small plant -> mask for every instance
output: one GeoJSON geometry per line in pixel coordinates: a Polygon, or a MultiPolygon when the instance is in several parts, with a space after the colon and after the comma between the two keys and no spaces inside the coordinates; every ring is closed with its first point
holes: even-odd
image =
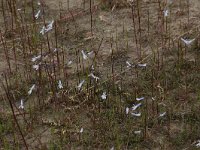
{"type": "Polygon", "coordinates": [[[2,0],[0,6],[1,15],[0,20],[1,27],[0,44],[1,48],[0,53],[1,60],[0,70],[1,74],[0,79],[0,144],[3,149],[114,149],[186,149],[199,148],[199,120],[200,94],[199,90],[200,70],[199,51],[199,28],[197,14],[196,2],[187,0],[183,1],[117,0],[103,0],[99,1],[89,0],[83,0],[80,5],[74,0],[69,0],[58,3],[57,1],[11,0],[2,0]]]}

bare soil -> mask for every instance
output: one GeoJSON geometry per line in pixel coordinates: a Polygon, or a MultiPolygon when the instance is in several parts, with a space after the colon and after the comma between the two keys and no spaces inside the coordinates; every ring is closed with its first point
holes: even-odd
{"type": "MultiPolygon", "coordinates": [[[[153,51],[163,48],[162,52],[167,53],[169,43],[173,44],[181,39],[180,37],[191,39],[199,36],[200,16],[200,0],[190,0],[189,21],[188,20],[188,12],[185,1],[174,1],[173,4],[165,7],[170,9],[169,15],[166,19],[168,29],[161,28],[162,18],[158,18],[158,5],[156,1],[146,0],[142,0],[140,14],[141,18],[135,17],[136,29],[134,29],[132,14],[130,7],[123,6],[113,6],[113,9],[103,7],[97,0],[93,4],[98,6],[93,12],[93,23],[92,25],[93,29],[91,32],[91,16],[89,12],[87,12],[89,8],[89,0],[86,0],[84,5],[82,0],[69,0],[69,4],[66,0],[44,0],[44,2],[47,7],[47,15],[46,22],[50,21],[53,19],[58,20],[58,44],[63,45],[67,52],[66,63],[71,60],[75,61],[75,50],[83,50],[87,52],[94,51],[99,51],[96,64],[98,76],[103,80],[106,80],[107,74],[112,74],[111,67],[113,59],[115,60],[114,66],[116,73],[121,69],[121,66],[126,67],[126,61],[133,62],[147,63],[150,61],[146,58],[152,58],[153,51]],[[136,45],[134,34],[134,30],[138,30],[136,32],[141,33],[140,42],[143,59],[138,59],[138,55],[139,44],[136,45]],[[141,28],[139,32],[139,20],[140,19],[141,28]],[[164,37],[164,43],[160,43],[164,37]],[[60,17],[60,12],[63,16],[60,17]]],[[[34,130],[26,135],[26,140],[32,149],[42,148],[47,149],[47,143],[56,138],[51,136],[53,134],[59,135],[64,131],[70,135],[70,133],[75,133],[69,138],[73,141],[78,141],[80,137],[78,133],[79,127],[84,127],[84,130],[91,130],[95,133],[95,129],[91,129],[90,125],[92,121],[95,122],[90,115],[94,110],[83,112],[84,108],[80,109],[81,105],[73,104],[73,108],[63,106],[61,110],[55,106],[52,106],[49,110],[48,106],[44,107],[42,114],[35,114],[36,121],[40,120],[40,124],[34,125],[34,130]],[[70,127],[68,129],[62,128],[62,130],[58,129],[61,125],[58,122],[64,122],[64,126],[70,127]],[[37,135],[41,136],[40,140],[36,139],[37,135]],[[70,119],[74,115],[76,115],[75,119],[70,119]],[[76,129],[70,129],[75,126],[76,129]]],[[[149,140],[143,145],[150,145],[151,148],[155,149],[159,149],[161,145],[165,145],[163,149],[171,149],[172,142],[167,140],[168,136],[163,136],[162,132],[167,132],[168,128],[165,124],[162,129],[164,130],[159,132],[155,130],[149,132],[149,140]]],[[[67,70],[69,79],[68,84],[72,85],[77,83],[77,78],[75,77],[77,64],[73,63],[67,70]]],[[[2,50],[0,50],[1,55],[0,64],[0,73],[6,72],[8,68],[5,57],[2,50]]],[[[182,128],[179,128],[180,124],[173,122],[170,132],[174,136],[178,133],[182,132],[182,128]]],[[[124,84],[128,87],[132,86],[129,80],[132,74],[128,73],[119,77],[124,79],[124,84]]],[[[81,66],[81,68],[89,68],[92,60],[87,60],[85,66],[81,66]]],[[[195,54],[191,53],[188,57],[189,60],[193,62],[195,58],[195,54]]],[[[13,70],[14,68],[14,58],[13,54],[10,55],[13,70]]],[[[38,25],[37,27],[38,33],[42,26],[42,25],[38,25]]],[[[24,64],[25,63],[18,58],[19,63],[24,64]]],[[[30,105],[30,100],[24,105],[26,106],[30,105]]],[[[174,58],[172,58],[166,56],[165,60],[174,58]]],[[[44,22],[41,18],[37,22],[44,22]]],[[[79,145],[75,145],[74,147],[78,147],[83,148],[79,145]]],[[[117,77],[116,82],[120,81],[117,77]]],[[[95,139],[96,142],[101,139],[95,139]]],[[[0,94],[3,93],[1,88],[0,94]]],[[[97,109],[94,105],[93,109],[97,109]]],[[[97,137],[93,134],[93,138],[97,137]]],[[[90,137],[86,137],[91,141],[90,137]]],[[[98,145],[94,145],[94,147],[98,147],[98,145]]]]}

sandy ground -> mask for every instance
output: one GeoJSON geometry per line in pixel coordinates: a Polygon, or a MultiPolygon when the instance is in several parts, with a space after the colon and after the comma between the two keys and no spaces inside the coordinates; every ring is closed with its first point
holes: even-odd
{"type": "Polygon", "coordinates": [[[6,64],[5,60],[1,59],[0,62],[1,66],[0,64],[0,71],[2,74],[3,70],[4,72],[7,67],[7,62],[6,64]]]}
{"type": "MultiPolygon", "coordinates": [[[[90,50],[97,47],[101,38],[105,38],[101,47],[100,53],[102,65],[109,66],[109,57],[111,53],[110,40],[112,37],[114,40],[113,49],[118,50],[122,50],[126,49],[126,43],[128,42],[129,49],[131,49],[128,56],[124,56],[119,53],[116,54],[120,54],[116,58],[116,62],[120,64],[125,62],[125,60],[133,60],[136,56],[136,47],[133,41],[134,36],[133,33],[133,28],[130,8],[125,8],[121,9],[115,9],[111,12],[112,11],[100,11],[94,14],[94,35],[95,39],[93,43],[88,42],[83,42],[83,39],[88,37],[90,30],[90,15],[88,14],[83,17],[78,18],[73,22],[66,22],[66,25],[70,32],[66,36],[66,48],[76,47],[76,45],[79,49],[87,47],[90,50]],[[118,40],[123,38],[125,32],[126,36],[126,40],[124,41],[118,40]],[[84,37],[78,41],[76,36],[80,37],[80,35],[84,37]],[[83,45],[79,47],[77,45],[81,43],[83,45]],[[75,29],[74,24],[78,25],[75,29]],[[71,43],[67,41],[67,40],[71,40],[71,43]],[[76,35],[74,30],[76,30],[76,35]]],[[[187,11],[183,8],[180,9],[177,5],[178,2],[171,7],[171,13],[169,17],[169,24],[171,32],[172,39],[175,39],[187,31],[194,28],[199,25],[200,17],[200,12],[199,14],[200,6],[200,0],[190,0],[190,21],[188,26],[187,21],[187,11]]],[[[141,13],[142,17],[141,19],[142,31],[143,35],[141,41],[143,50],[146,55],[150,54],[152,49],[150,49],[158,46],[155,44],[159,44],[159,40],[156,35],[161,31],[159,28],[159,24],[156,23],[157,21],[156,11],[157,7],[155,4],[150,4],[148,8],[144,8],[141,13]],[[150,38],[147,38],[147,11],[149,8],[150,14],[150,38]]],[[[52,10],[55,11],[59,10],[59,3],[62,3],[62,8],[65,10],[75,8],[83,8],[83,0],[69,0],[69,4],[66,0],[44,0],[50,11],[52,10]]],[[[4,57],[0,55],[0,74],[8,68],[4,57]]],[[[45,136],[49,136],[49,130],[43,135],[45,136]]],[[[90,6],[89,5],[88,0],[86,0],[86,7],[90,6]]],[[[192,37],[196,35],[194,32],[194,35],[191,34],[192,37]]],[[[94,2],[97,3],[97,1],[94,2]]]]}
{"type": "MultiPolygon", "coordinates": [[[[45,4],[47,4],[50,8],[50,9],[54,10],[58,10],[59,8],[60,3],[62,7],[62,8],[67,10],[68,8],[72,9],[73,8],[84,8],[84,1],[85,1],[85,6],[86,4],[85,8],[86,7],[88,7],[89,1],[90,0],[56,0],[57,1],[53,0],[44,0],[45,4]]],[[[96,0],[92,2],[94,3],[92,4],[98,3],[98,1],[96,0]]]]}
{"type": "MultiPolygon", "coordinates": [[[[129,48],[134,50],[129,55],[132,60],[135,56],[136,48],[134,40],[133,42],[134,35],[134,31],[132,23],[131,11],[130,8],[123,8],[121,9],[115,9],[112,11],[105,11],[103,10],[93,14],[94,35],[98,42],[101,38],[105,39],[101,47],[101,54],[102,58],[109,57],[111,50],[109,42],[110,38],[113,38],[115,42],[118,41],[118,47],[114,46],[114,49],[125,49],[126,42],[128,42],[129,48]],[[122,39],[125,33],[126,31],[127,41],[121,41],[116,39],[122,39]]],[[[179,8],[178,6],[179,2],[175,1],[173,5],[168,7],[170,10],[168,25],[171,31],[171,38],[175,39],[189,30],[199,26],[200,18],[199,10],[200,10],[200,0],[190,0],[190,20],[188,26],[187,13],[186,8],[179,8]]],[[[159,39],[155,36],[161,31],[157,22],[157,5],[153,3],[148,5],[148,8],[142,8],[141,15],[141,19],[142,37],[141,41],[143,50],[147,55],[151,53],[151,49],[154,45],[158,44],[159,39]],[[150,12],[150,38],[147,38],[147,13],[148,9],[150,12]]],[[[55,12],[59,10],[59,5],[62,4],[62,8],[63,10],[79,8],[83,8],[83,0],[61,0],[57,1],[53,0],[43,0],[48,7],[50,14],[55,12]]],[[[84,38],[88,37],[90,30],[90,15],[88,14],[81,17],[75,18],[76,29],[78,34],[83,34],[84,38]]],[[[5,59],[4,55],[1,55],[0,63],[0,74],[8,68],[5,59]]],[[[70,31],[74,30],[74,22],[70,22],[66,21],[66,28],[70,31]]],[[[85,9],[89,9],[89,0],[85,0],[85,9]]],[[[186,35],[188,39],[196,36],[194,33],[186,35]]],[[[88,44],[87,48],[91,49],[96,46],[88,44]]],[[[73,36],[70,38],[74,38],[73,35],[75,31],[72,31],[70,36],[73,36]]],[[[100,1],[94,1],[94,4],[98,3],[100,1]]],[[[73,42],[68,44],[73,45],[73,42]]],[[[4,52],[1,49],[1,54],[4,52]]]]}
{"type": "Polygon", "coordinates": [[[46,4],[51,8],[49,9],[58,10],[59,9],[59,5],[60,3],[63,7],[63,9],[71,8],[76,7],[81,7],[82,5],[82,0],[68,0],[70,1],[66,0],[57,0],[59,1],[51,0],[44,0],[45,4],[46,4]]]}

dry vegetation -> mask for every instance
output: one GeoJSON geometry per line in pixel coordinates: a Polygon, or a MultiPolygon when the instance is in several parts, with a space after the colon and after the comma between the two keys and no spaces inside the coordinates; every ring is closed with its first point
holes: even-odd
{"type": "Polygon", "coordinates": [[[200,148],[200,59],[200,39],[199,35],[200,5],[200,0],[132,0],[128,1],[116,0],[106,0],[102,1],[86,0],[1,0],[0,8],[1,12],[0,19],[0,86],[0,149],[33,149],[38,150],[53,149],[108,149],[112,150],[116,149],[161,150],[175,150],[183,149],[191,150],[200,148]]]}

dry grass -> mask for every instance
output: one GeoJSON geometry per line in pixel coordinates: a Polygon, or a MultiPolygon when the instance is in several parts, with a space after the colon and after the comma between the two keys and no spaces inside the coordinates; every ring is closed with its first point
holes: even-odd
{"type": "Polygon", "coordinates": [[[63,3],[42,1],[39,3],[35,1],[1,0],[1,16],[0,20],[1,28],[0,40],[1,44],[0,54],[2,65],[0,65],[1,76],[0,101],[0,149],[118,149],[198,149],[200,126],[199,110],[200,106],[200,87],[199,18],[198,0],[167,1],[145,1],[136,0],[132,3],[125,1],[101,1],[103,2],[85,0],[80,4],[80,8],[75,8],[75,1],[63,1],[63,3]]]}

